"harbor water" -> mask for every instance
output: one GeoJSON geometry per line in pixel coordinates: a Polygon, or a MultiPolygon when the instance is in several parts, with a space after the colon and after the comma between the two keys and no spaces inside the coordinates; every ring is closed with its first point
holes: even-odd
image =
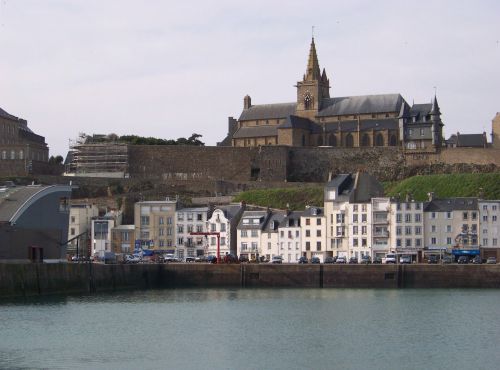
{"type": "Polygon", "coordinates": [[[335,369],[498,369],[500,362],[498,347],[500,340],[500,290],[423,290],[279,289],[173,289],[82,296],[52,297],[0,302],[0,368],[17,369],[335,369]]]}

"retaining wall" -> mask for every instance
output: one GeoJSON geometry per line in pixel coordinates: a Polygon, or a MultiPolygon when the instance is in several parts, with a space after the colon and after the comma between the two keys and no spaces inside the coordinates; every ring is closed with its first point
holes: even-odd
{"type": "Polygon", "coordinates": [[[190,264],[148,264],[126,265],[78,264],[23,264],[5,263],[0,265],[0,297],[12,297],[55,294],[75,294],[138,289],[200,287],[213,288],[217,287],[254,288],[272,287],[279,288],[500,288],[500,265],[310,265],[235,264],[231,265],[190,264]]]}

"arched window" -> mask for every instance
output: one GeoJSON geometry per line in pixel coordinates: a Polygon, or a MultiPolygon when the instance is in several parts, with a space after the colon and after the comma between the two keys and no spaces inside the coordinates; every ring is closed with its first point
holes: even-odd
{"type": "Polygon", "coordinates": [[[11,150],[10,157],[11,160],[14,160],[15,158],[15,151],[13,150],[11,150]]]}
{"type": "Polygon", "coordinates": [[[20,150],[19,153],[19,159],[22,159],[20,160],[24,159],[24,154],[23,150],[20,150]]]}
{"type": "Polygon", "coordinates": [[[306,146],[306,144],[305,135],[302,135],[302,146],[306,146]]]}
{"type": "Polygon", "coordinates": [[[6,160],[7,158],[7,152],[4,150],[3,149],[1,156],[2,160],[6,160]]]}
{"type": "Polygon", "coordinates": [[[369,147],[370,145],[370,139],[369,135],[365,133],[362,137],[361,146],[365,147],[369,147]]]}
{"type": "Polygon", "coordinates": [[[375,141],[375,145],[378,146],[384,146],[384,139],[381,133],[378,133],[376,136],[375,141]]]}
{"type": "Polygon", "coordinates": [[[346,147],[353,147],[354,145],[354,141],[353,137],[351,133],[349,133],[346,137],[345,141],[346,145],[346,147]]]}
{"type": "Polygon", "coordinates": [[[330,134],[328,142],[328,145],[333,147],[337,146],[336,138],[334,134],[330,134]]]}
{"type": "Polygon", "coordinates": [[[319,136],[317,141],[317,145],[320,146],[324,145],[323,144],[323,140],[322,136],[319,136]]]}
{"type": "Polygon", "coordinates": [[[312,97],[308,94],[307,94],[304,99],[304,105],[306,110],[308,110],[312,108],[312,97]]]}
{"type": "Polygon", "coordinates": [[[397,146],[397,142],[396,135],[395,136],[394,134],[390,136],[389,143],[390,146],[397,146]]]}

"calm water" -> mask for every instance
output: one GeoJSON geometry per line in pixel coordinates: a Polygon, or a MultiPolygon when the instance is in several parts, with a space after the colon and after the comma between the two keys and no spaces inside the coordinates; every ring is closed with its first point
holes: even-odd
{"type": "Polygon", "coordinates": [[[204,290],[168,290],[79,297],[55,298],[29,301],[0,303],[0,368],[119,369],[333,369],[434,369],[500,369],[500,315],[500,290],[332,290],[325,289],[251,290],[208,289],[204,290]]]}

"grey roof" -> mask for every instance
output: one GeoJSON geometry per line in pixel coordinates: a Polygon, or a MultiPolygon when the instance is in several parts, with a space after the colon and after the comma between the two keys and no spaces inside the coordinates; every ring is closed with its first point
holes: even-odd
{"type": "Polygon", "coordinates": [[[462,198],[457,198],[437,199],[424,203],[424,212],[445,212],[457,210],[478,210],[478,199],[470,197],[466,198],[464,197],[462,198]]]}
{"type": "Polygon", "coordinates": [[[322,207],[308,206],[303,212],[302,217],[323,217],[324,215],[324,210],[322,207]]]}
{"type": "Polygon", "coordinates": [[[277,136],[277,132],[278,126],[276,125],[263,125],[265,126],[242,127],[237,130],[233,136],[233,138],[239,138],[258,137],[262,137],[277,136]]]}
{"type": "Polygon", "coordinates": [[[322,102],[324,108],[318,113],[319,117],[342,115],[369,114],[374,113],[399,112],[401,105],[404,100],[400,94],[381,94],[379,95],[366,95],[362,96],[340,97],[325,99],[322,102]]]}
{"type": "Polygon", "coordinates": [[[300,226],[300,218],[304,215],[304,211],[290,211],[284,218],[282,222],[279,226],[280,227],[296,227],[300,226]],[[294,225],[290,225],[290,222],[294,223],[292,224],[294,225]]]}
{"type": "Polygon", "coordinates": [[[43,187],[41,186],[28,186],[24,187],[16,187],[7,189],[5,192],[0,192],[0,222],[9,222],[15,214],[23,205],[26,202],[33,196],[38,193],[50,187],[47,186],[43,187]]]}
{"type": "Polygon", "coordinates": [[[263,231],[270,232],[276,232],[278,228],[282,223],[285,217],[285,212],[283,211],[277,211],[279,212],[273,211],[275,212],[272,212],[267,220],[266,224],[264,226],[263,231]]]}
{"type": "Polygon", "coordinates": [[[241,209],[242,206],[238,204],[233,204],[229,205],[223,206],[218,206],[214,209],[216,210],[218,209],[222,210],[226,218],[226,219],[230,220],[236,216],[241,209]]]}
{"type": "Polygon", "coordinates": [[[457,147],[482,147],[486,146],[486,139],[484,135],[482,134],[457,134],[457,139],[456,143],[457,147]]]}
{"type": "Polygon", "coordinates": [[[391,118],[393,119],[381,119],[365,120],[361,120],[360,123],[360,129],[361,131],[366,130],[376,130],[397,129],[399,128],[399,124],[398,119],[397,119],[391,118]]]}
{"type": "Polygon", "coordinates": [[[7,112],[1,108],[0,109],[0,117],[6,118],[9,119],[18,120],[18,117],[12,115],[7,112]]]}
{"type": "Polygon", "coordinates": [[[291,116],[286,117],[286,121],[278,126],[279,129],[284,129],[293,128],[304,129],[309,130],[316,133],[317,132],[321,132],[321,128],[319,125],[312,121],[306,118],[300,117],[293,115],[289,115],[291,116]]]}
{"type": "Polygon", "coordinates": [[[350,193],[351,190],[354,185],[354,179],[352,175],[350,174],[339,174],[329,181],[325,186],[326,189],[335,189],[337,196],[350,193]]]}
{"type": "Polygon", "coordinates": [[[240,229],[262,229],[264,226],[270,214],[270,212],[266,211],[244,211],[237,228],[240,229]],[[243,223],[244,219],[248,219],[249,218],[256,218],[260,219],[259,223],[257,224],[245,224],[243,223]]]}
{"type": "Polygon", "coordinates": [[[410,113],[408,114],[412,117],[419,117],[424,116],[430,114],[430,113],[432,109],[432,104],[412,104],[414,105],[410,108],[410,113]]]}
{"type": "Polygon", "coordinates": [[[384,190],[382,184],[375,179],[374,177],[367,173],[357,173],[356,179],[353,190],[351,193],[349,203],[363,203],[370,202],[372,197],[380,197],[384,196],[384,190]]]}
{"type": "Polygon", "coordinates": [[[290,115],[295,114],[296,108],[296,103],[278,103],[276,104],[272,104],[254,105],[247,109],[243,110],[239,118],[240,121],[246,120],[269,119],[273,119],[284,118],[290,115]]]}

